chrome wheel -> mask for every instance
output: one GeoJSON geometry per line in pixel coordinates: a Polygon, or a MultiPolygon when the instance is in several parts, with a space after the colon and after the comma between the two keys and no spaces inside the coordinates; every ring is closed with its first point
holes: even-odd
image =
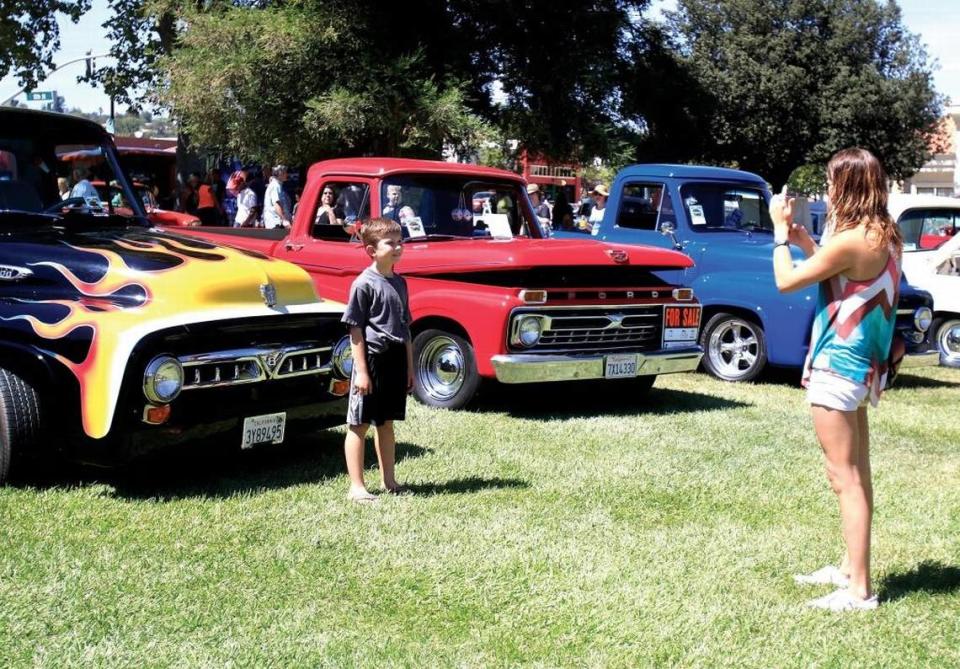
{"type": "Polygon", "coordinates": [[[942,363],[954,367],[960,366],[960,319],[952,319],[942,322],[936,332],[937,344],[939,350],[942,363]]]}
{"type": "Polygon", "coordinates": [[[419,385],[427,395],[439,402],[446,402],[453,398],[462,388],[465,380],[465,365],[464,354],[458,343],[448,336],[436,336],[425,343],[416,362],[416,374],[419,385]]]}
{"type": "Polygon", "coordinates": [[[719,314],[711,318],[704,330],[704,339],[703,344],[705,349],[704,367],[713,375],[723,380],[732,381],[747,381],[757,376],[766,363],[765,343],[762,329],[757,324],[731,314],[719,314]]]}

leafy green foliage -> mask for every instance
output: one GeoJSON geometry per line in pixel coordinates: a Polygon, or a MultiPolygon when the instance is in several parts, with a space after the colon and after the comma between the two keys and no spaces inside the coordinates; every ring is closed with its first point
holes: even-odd
{"type": "MultiPolygon", "coordinates": [[[[687,146],[692,159],[736,165],[759,173],[779,187],[797,165],[825,162],[833,152],[851,145],[861,145],[877,153],[893,178],[905,178],[928,158],[926,138],[939,117],[943,101],[933,88],[930,63],[918,38],[904,29],[896,3],[864,0],[679,0],[677,10],[667,15],[667,26],[679,50],[679,64],[698,85],[699,107],[693,111],[704,131],[698,134],[699,145],[687,146]]],[[[672,135],[688,137],[681,126],[670,129],[672,135]]]]}
{"type": "Polygon", "coordinates": [[[426,67],[427,55],[419,49],[397,57],[382,52],[377,43],[363,37],[366,27],[350,8],[331,3],[320,6],[236,7],[192,13],[174,52],[159,62],[168,79],[158,96],[181,116],[182,127],[196,144],[222,147],[244,157],[269,162],[299,163],[339,154],[435,155],[445,141],[460,146],[476,145],[486,137],[488,126],[467,108],[464,85],[452,79],[440,80],[426,67]]]}
{"type": "Polygon", "coordinates": [[[5,76],[13,70],[22,86],[33,86],[54,68],[53,55],[60,49],[58,15],[64,15],[75,23],[90,8],[91,0],[0,0],[0,76],[5,76]]]}
{"type": "Polygon", "coordinates": [[[796,168],[790,175],[787,181],[789,188],[794,192],[806,194],[825,194],[827,189],[825,168],[825,164],[808,164],[796,168]]]}

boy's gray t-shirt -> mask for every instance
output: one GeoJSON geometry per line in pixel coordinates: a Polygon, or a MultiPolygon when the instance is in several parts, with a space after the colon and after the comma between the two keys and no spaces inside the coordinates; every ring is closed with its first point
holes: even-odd
{"type": "Polygon", "coordinates": [[[410,340],[410,329],[411,317],[409,309],[407,286],[404,278],[396,274],[390,277],[384,276],[372,267],[367,267],[352,284],[348,303],[341,321],[349,325],[362,328],[368,352],[373,353],[383,352],[391,343],[402,343],[410,340]]]}

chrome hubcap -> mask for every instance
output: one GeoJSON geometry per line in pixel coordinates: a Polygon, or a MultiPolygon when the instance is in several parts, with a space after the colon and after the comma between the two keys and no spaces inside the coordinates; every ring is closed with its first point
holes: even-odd
{"type": "Polygon", "coordinates": [[[938,335],[938,346],[942,354],[947,358],[953,362],[960,361],[960,320],[953,320],[945,323],[941,326],[938,335]]]}
{"type": "Polygon", "coordinates": [[[753,324],[738,319],[734,319],[723,323],[712,332],[708,345],[708,353],[712,366],[721,374],[730,378],[738,378],[746,375],[755,367],[759,353],[759,336],[753,324]]]}
{"type": "Polygon", "coordinates": [[[426,394],[439,401],[449,400],[459,392],[463,385],[465,377],[465,366],[463,351],[451,337],[439,336],[428,341],[424,346],[416,363],[416,371],[418,383],[426,394]]]}

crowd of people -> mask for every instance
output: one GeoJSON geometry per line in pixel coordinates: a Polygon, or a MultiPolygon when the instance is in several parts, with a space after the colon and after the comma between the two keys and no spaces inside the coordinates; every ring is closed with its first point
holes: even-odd
{"type": "Polygon", "coordinates": [[[192,172],[180,191],[177,210],[194,215],[206,226],[257,227],[273,228],[291,226],[293,214],[293,199],[284,184],[288,181],[289,171],[285,164],[260,169],[236,170],[224,181],[221,170],[212,167],[204,177],[198,172],[192,172]]]}

